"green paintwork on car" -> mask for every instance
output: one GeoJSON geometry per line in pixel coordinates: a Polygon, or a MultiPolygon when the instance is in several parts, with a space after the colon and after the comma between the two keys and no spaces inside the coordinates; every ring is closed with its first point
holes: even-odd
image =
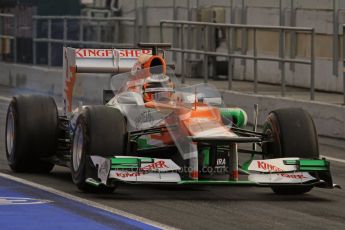
{"type": "Polygon", "coordinates": [[[329,169],[329,162],[325,161],[327,160],[319,159],[301,159],[299,160],[284,160],[284,164],[289,165],[297,165],[300,172],[301,171],[328,171],[329,169]]]}
{"type": "Polygon", "coordinates": [[[127,165],[134,164],[138,164],[140,162],[138,158],[111,158],[111,164],[114,165],[129,164],[127,165]]]}
{"type": "Polygon", "coordinates": [[[87,178],[85,181],[86,183],[91,185],[95,187],[99,187],[97,186],[101,185],[101,183],[97,181],[92,178],[87,178]]]}
{"type": "Polygon", "coordinates": [[[136,169],[137,169],[141,166],[137,165],[113,165],[112,164],[111,169],[133,169],[131,170],[136,169]]]}
{"type": "Polygon", "coordinates": [[[328,171],[328,168],[326,167],[310,167],[302,166],[304,167],[300,167],[299,170],[299,171],[303,172],[303,171],[307,172],[316,171],[328,171]]]}
{"type": "Polygon", "coordinates": [[[284,160],[284,164],[289,165],[295,165],[312,166],[327,166],[327,161],[322,159],[301,159],[299,160],[284,160]]]}
{"type": "Polygon", "coordinates": [[[328,163],[326,160],[319,159],[313,160],[306,160],[303,159],[299,160],[299,165],[302,166],[309,166],[318,167],[316,166],[323,167],[327,167],[328,163]]]}
{"type": "Polygon", "coordinates": [[[220,108],[220,112],[222,117],[232,121],[237,127],[242,128],[246,126],[247,122],[247,115],[245,111],[243,109],[239,108],[220,108]]]}
{"type": "Polygon", "coordinates": [[[151,148],[156,147],[156,146],[148,144],[148,139],[146,138],[138,138],[137,142],[138,148],[138,149],[143,150],[143,149],[147,149],[151,148]]]}
{"type": "Polygon", "coordinates": [[[204,166],[208,166],[209,164],[209,153],[210,149],[209,148],[205,148],[201,150],[201,154],[203,154],[203,164],[204,166]]]}
{"type": "Polygon", "coordinates": [[[243,163],[241,169],[246,172],[249,172],[248,167],[249,169],[249,166],[253,160],[253,157],[247,161],[243,163]]]}
{"type": "Polygon", "coordinates": [[[329,169],[329,162],[328,162],[325,160],[299,160],[299,170],[302,171],[328,171],[329,169]]]}
{"type": "Polygon", "coordinates": [[[151,158],[146,157],[142,158],[111,158],[111,168],[114,169],[135,169],[140,168],[142,163],[152,163],[155,161],[151,158]]]}

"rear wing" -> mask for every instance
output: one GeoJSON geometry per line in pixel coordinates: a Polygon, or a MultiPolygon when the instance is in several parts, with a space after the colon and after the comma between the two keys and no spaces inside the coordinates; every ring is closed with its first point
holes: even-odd
{"type": "Polygon", "coordinates": [[[78,73],[106,73],[113,74],[129,72],[136,62],[138,57],[142,54],[152,54],[152,49],[85,49],[87,48],[77,49],[68,47],[64,47],[63,52],[63,91],[64,115],[68,117],[72,114],[72,106],[73,92],[76,79],[78,73]]]}

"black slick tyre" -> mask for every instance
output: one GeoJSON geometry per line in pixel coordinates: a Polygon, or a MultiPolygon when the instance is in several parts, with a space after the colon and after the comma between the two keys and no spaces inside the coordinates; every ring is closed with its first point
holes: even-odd
{"type": "Polygon", "coordinates": [[[42,159],[51,157],[56,153],[57,149],[58,123],[58,111],[54,99],[50,97],[35,95],[31,95],[27,96],[17,96],[12,99],[9,105],[6,118],[5,140],[7,161],[11,169],[16,172],[28,172],[47,173],[51,171],[55,164],[42,160],[42,159]]]}
{"type": "Polygon", "coordinates": [[[116,155],[124,155],[126,150],[127,132],[125,120],[121,112],[117,109],[106,106],[90,106],[85,108],[83,113],[78,117],[73,137],[71,163],[71,173],[74,184],[82,191],[96,193],[112,193],[116,186],[99,186],[97,187],[86,183],[86,179],[90,178],[97,179],[97,174],[98,170],[91,160],[91,155],[95,155],[105,157],[110,157],[116,155]]]}
{"type": "MultiPolygon", "coordinates": [[[[269,138],[273,139],[273,142],[264,143],[262,147],[265,158],[273,159],[271,158],[296,157],[310,159],[318,159],[319,157],[318,138],[315,125],[309,113],[302,109],[298,108],[283,108],[285,109],[280,109],[270,112],[270,113],[263,127],[263,132],[268,135],[269,138]]],[[[297,186],[276,186],[271,189],[278,194],[303,194],[310,191],[313,187],[297,186]]]]}

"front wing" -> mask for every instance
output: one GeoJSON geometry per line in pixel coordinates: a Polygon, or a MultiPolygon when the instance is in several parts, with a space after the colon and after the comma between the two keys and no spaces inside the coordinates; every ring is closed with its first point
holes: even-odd
{"type": "Polygon", "coordinates": [[[277,159],[252,160],[248,167],[242,169],[249,174],[246,180],[183,180],[180,175],[182,169],[170,159],[164,159],[141,157],[119,156],[108,158],[97,156],[90,156],[94,165],[98,170],[98,178],[88,178],[86,182],[95,186],[102,185],[110,185],[115,182],[136,183],[150,183],[173,184],[193,184],[216,185],[239,185],[265,186],[269,187],[278,186],[314,186],[326,188],[339,187],[333,183],[330,172],[329,162],[324,159],[277,158],[277,159]]]}

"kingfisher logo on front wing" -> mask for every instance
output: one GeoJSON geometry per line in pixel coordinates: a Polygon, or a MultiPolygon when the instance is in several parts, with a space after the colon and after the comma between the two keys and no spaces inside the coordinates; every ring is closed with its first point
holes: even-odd
{"type": "Polygon", "coordinates": [[[281,174],[277,174],[283,177],[285,177],[291,179],[304,179],[308,177],[305,177],[301,172],[301,174],[285,173],[279,173],[281,174]]]}
{"type": "Polygon", "coordinates": [[[129,171],[121,172],[117,172],[116,171],[115,176],[123,178],[132,177],[137,177],[148,173],[151,171],[159,169],[168,168],[170,168],[166,165],[165,161],[161,160],[147,165],[139,169],[138,171],[134,172],[127,172],[129,171]]]}
{"type": "MultiPolygon", "coordinates": [[[[259,169],[268,170],[272,172],[283,172],[284,170],[272,164],[262,161],[257,161],[257,165],[259,169]]],[[[302,179],[306,178],[303,174],[299,174],[285,173],[280,173],[276,175],[280,175],[280,176],[292,179],[302,179]]]]}
{"type": "Polygon", "coordinates": [[[268,170],[274,172],[280,172],[284,171],[284,170],[272,164],[262,161],[257,161],[257,166],[259,169],[268,170]]]}

